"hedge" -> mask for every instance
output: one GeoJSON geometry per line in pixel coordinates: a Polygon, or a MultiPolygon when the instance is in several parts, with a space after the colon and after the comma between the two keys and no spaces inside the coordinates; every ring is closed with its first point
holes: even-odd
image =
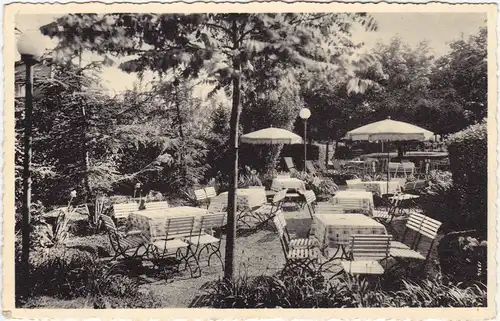
{"type": "Polygon", "coordinates": [[[457,227],[462,227],[475,228],[486,232],[487,228],[487,185],[488,180],[487,163],[487,129],[486,120],[478,124],[472,125],[462,131],[456,133],[449,137],[447,141],[450,163],[450,171],[452,172],[453,184],[453,197],[450,201],[455,203],[457,209],[460,211],[455,218],[457,227]]]}

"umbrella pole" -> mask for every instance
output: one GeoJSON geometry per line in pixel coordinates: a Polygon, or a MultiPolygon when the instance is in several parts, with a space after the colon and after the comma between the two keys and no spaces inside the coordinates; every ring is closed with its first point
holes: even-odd
{"type": "Polygon", "coordinates": [[[386,185],[387,189],[386,190],[388,194],[389,192],[389,174],[390,176],[389,168],[390,158],[389,149],[387,149],[387,178],[386,185]]]}

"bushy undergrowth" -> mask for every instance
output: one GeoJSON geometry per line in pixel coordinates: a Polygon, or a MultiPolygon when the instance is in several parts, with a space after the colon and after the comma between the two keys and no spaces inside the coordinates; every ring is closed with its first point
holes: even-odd
{"type": "Polygon", "coordinates": [[[214,308],[328,308],[355,307],[485,307],[487,298],[485,286],[479,283],[466,286],[460,283],[449,283],[438,277],[417,282],[403,279],[401,289],[395,290],[385,290],[378,287],[377,283],[362,277],[345,276],[330,282],[324,282],[320,275],[308,275],[288,274],[290,275],[273,276],[241,277],[232,282],[222,281],[216,282],[210,290],[211,303],[214,308]]]}
{"type": "MultiPolygon", "coordinates": [[[[140,292],[138,283],[127,275],[129,268],[119,263],[106,263],[97,261],[97,255],[85,251],[60,247],[34,252],[30,262],[30,276],[28,280],[18,278],[22,276],[17,260],[16,273],[16,284],[24,285],[23,300],[17,302],[21,305],[26,304],[30,299],[45,296],[63,300],[68,300],[84,297],[95,308],[144,307],[158,307],[159,303],[148,295],[140,292]]],[[[19,298],[21,293],[17,292],[15,298],[19,298]]],[[[22,286],[19,286],[16,291],[22,291],[22,286]]]]}

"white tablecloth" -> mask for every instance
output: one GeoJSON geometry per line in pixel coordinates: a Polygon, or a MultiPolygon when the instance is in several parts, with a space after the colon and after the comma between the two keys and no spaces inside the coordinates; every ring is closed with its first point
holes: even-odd
{"type": "Polygon", "coordinates": [[[144,231],[144,236],[152,240],[164,237],[166,234],[165,228],[167,217],[183,217],[194,216],[198,222],[202,215],[208,214],[208,210],[206,209],[195,207],[182,206],[180,207],[174,207],[166,209],[156,210],[148,210],[136,211],[130,214],[129,219],[131,229],[144,231]]]}
{"type": "Polygon", "coordinates": [[[350,240],[351,235],[358,234],[380,235],[387,234],[385,227],[380,223],[362,214],[338,214],[332,215],[316,214],[311,227],[311,235],[314,235],[319,241],[323,245],[331,247],[348,244],[350,240]]]}
{"type": "MultiPolygon", "coordinates": [[[[237,189],[237,207],[240,209],[250,209],[258,207],[267,202],[266,194],[264,189],[237,189]]],[[[223,204],[227,206],[228,198],[228,192],[223,192],[217,196],[223,204]]]]}
{"type": "Polygon", "coordinates": [[[304,190],[306,189],[305,184],[303,181],[297,178],[283,177],[278,177],[273,179],[272,184],[272,188],[275,189],[285,189],[283,188],[289,189],[304,190]]]}
{"type": "Polygon", "coordinates": [[[365,181],[367,182],[356,183],[355,186],[357,188],[363,189],[369,192],[371,192],[375,193],[380,196],[387,194],[394,194],[398,191],[399,191],[400,186],[399,182],[395,181],[389,181],[389,183],[386,182],[388,181],[365,181]]]}
{"type": "Polygon", "coordinates": [[[352,210],[356,210],[366,214],[372,215],[374,206],[373,198],[373,194],[371,192],[361,191],[352,191],[347,190],[343,191],[338,191],[332,199],[332,204],[337,204],[341,206],[346,210],[350,211],[352,210]]]}

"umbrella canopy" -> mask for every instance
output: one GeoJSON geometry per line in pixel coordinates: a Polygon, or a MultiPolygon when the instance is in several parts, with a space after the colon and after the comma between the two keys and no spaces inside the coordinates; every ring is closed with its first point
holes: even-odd
{"type": "Polygon", "coordinates": [[[404,122],[392,120],[390,118],[385,120],[380,121],[369,124],[350,131],[346,135],[346,139],[354,140],[373,141],[381,140],[382,141],[401,141],[416,140],[421,141],[431,139],[434,135],[434,133],[420,127],[404,122]]]}
{"type": "Polygon", "coordinates": [[[298,135],[285,129],[275,128],[270,127],[253,132],[242,135],[240,139],[242,143],[257,144],[298,144],[303,143],[303,139],[298,135]]]}

